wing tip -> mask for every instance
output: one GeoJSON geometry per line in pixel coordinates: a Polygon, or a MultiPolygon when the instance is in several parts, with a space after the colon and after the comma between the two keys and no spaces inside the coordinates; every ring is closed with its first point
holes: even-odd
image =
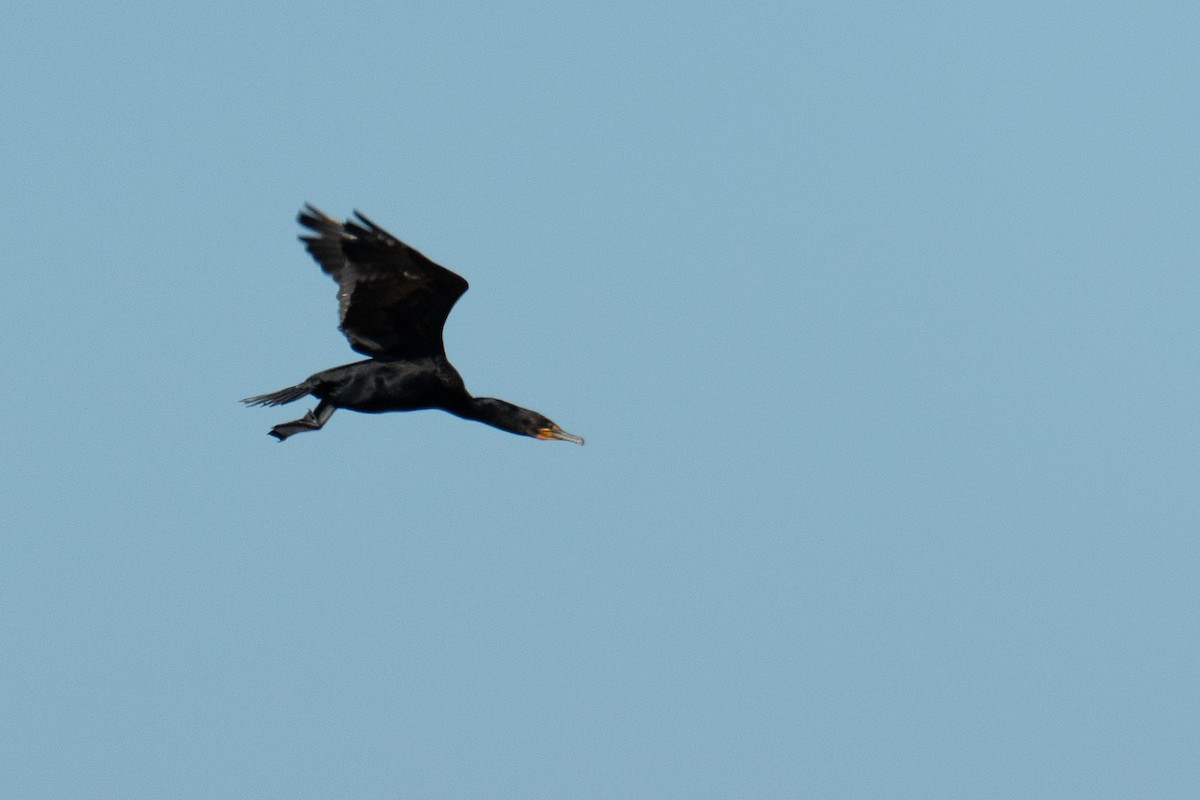
{"type": "Polygon", "coordinates": [[[330,230],[338,230],[342,229],[342,223],[311,204],[306,202],[297,216],[297,222],[305,227],[322,234],[330,230]]]}

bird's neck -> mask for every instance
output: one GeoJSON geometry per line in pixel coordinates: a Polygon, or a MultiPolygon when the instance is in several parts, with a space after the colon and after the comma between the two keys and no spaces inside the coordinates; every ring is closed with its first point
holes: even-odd
{"type": "Polygon", "coordinates": [[[520,407],[497,398],[479,397],[469,397],[461,404],[447,410],[461,418],[478,421],[503,430],[515,433],[521,433],[516,424],[519,414],[524,410],[520,407]]]}

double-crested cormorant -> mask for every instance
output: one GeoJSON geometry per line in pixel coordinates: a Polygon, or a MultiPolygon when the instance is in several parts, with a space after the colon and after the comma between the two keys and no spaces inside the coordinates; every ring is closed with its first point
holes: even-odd
{"type": "Polygon", "coordinates": [[[313,394],[320,402],[301,419],[274,426],[269,433],[281,442],[295,433],[320,429],[338,407],[366,413],[438,409],[514,433],[541,439],[555,439],[583,444],[583,438],[567,433],[543,415],[498,399],[471,396],[444,352],[442,329],[451,308],[468,287],[467,281],[403,243],[355,210],[356,219],[339,222],[307,203],[297,218],[300,224],[316,233],[299,237],[323,270],[337,281],[341,328],[354,350],[370,358],[323,371],[290,388],[242,400],[250,406],[278,406],[313,394]]]}

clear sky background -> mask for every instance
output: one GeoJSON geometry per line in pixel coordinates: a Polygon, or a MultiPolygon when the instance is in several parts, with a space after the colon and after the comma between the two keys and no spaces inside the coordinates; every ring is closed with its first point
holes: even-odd
{"type": "Polygon", "coordinates": [[[1200,7],[1192,3],[514,3],[18,3],[7,4],[0,40],[0,222],[4,273],[0,341],[0,796],[7,798],[1193,798],[1200,795],[1200,502],[1200,270],[1200,7]],[[342,217],[356,207],[472,283],[446,326],[447,349],[472,390],[533,407],[589,441],[585,447],[532,441],[438,413],[335,416],[323,431],[276,444],[265,431],[306,407],[246,410],[236,402],[356,358],[336,329],[335,287],[300,248],[294,216],[304,200],[342,217]]]}

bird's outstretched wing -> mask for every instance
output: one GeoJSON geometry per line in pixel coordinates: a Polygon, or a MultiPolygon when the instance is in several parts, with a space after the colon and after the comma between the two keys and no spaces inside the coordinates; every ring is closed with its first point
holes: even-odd
{"type": "Polygon", "coordinates": [[[405,359],[444,355],[442,332],[445,321],[453,305],[469,286],[465,279],[437,264],[393,236],[357,211],[354,218],[341,223],[307,203],[298,216],[299,223],[317,234],[300,236],[311,256],[338,282],[340,327],[354,350],[371,357],[382,359],[405,359]]]}

